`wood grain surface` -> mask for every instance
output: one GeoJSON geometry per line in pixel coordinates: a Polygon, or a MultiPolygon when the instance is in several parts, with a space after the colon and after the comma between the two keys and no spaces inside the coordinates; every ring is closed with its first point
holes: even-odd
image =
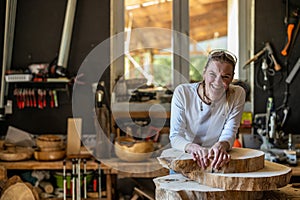
{"type": "MultiPolygon", "coordinates": [[[[210,172],[212,171],[222,173],[238,173],[256,171],[264,168],[264,153],[261,151],[245,148],[234,148],[229,152],[231,156],[231,161],[221,169],[218,170],[214,169],[213,171],[210,165],[205,171],[210,172]]],[[[203,170],[193,159],[192,155],[175,149],[171,147],[170,149],[164,150],[161,155],[158,159],[163,166],[171,169],[177,172],[182,173],[187,173],[191,171],[199,170],[203,170]]]]}

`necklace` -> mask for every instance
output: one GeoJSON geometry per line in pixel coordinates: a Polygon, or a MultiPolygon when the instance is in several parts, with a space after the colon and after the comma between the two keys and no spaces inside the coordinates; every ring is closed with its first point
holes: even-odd
{"type": "Polygon", "coordinates": [[[211,104],[211,101],[209,97],[207,97],[205,89],[205,83],[204,81],[200,83],[200,87],[198,88],[200,88],[202,84],[202,98],[201,95],[201,90],[199,90],[199,95],[201,100],[200,103],[200,111],[203,111],[203,102],[209,105],[211,104]]]}
{"type": "Polygon", "coordinates": [[[203,100],[206,104],[210,105],[211,104],[211,100],[206,94],[205,86],[205,82],[203,81],[202,87],[203,91],[203,100]]]}

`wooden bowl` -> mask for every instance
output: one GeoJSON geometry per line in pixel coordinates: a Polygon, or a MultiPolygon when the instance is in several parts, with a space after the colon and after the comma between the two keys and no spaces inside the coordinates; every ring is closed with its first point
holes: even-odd
{"type": "Polygon", "coordinates": [[[0,151],[0,160],[7,161],[16,161],[27,160],[31,158],[33,153],[33,149],[28,147],[16,147],[13,149],[8,149],[0,151]]]}
{"type": "Polygon", "coordinates": [[[41,149],[45,149],[49,148],[52,149],[56,149],[58,150],[63,148],[64,146],[62,138],[58,136],[52,135],[41,135],[43,136],[39,136],[36,140],[36,143],[37,147],[41,149]]]}
{"type": "Polygon", "coordinates": [[[42,135],[37,138],[38,139],[44,141],[61,141],[62,139],[60,136],[48,134],[44,134],[46,135],[42,135]]]}
{"type": "Polygon", "coordinates": [[[35,151],[34,154],[34,158],[39,161],[50,161],[61,160],[66,157],[65,156],[66,152],[64,150],[60,151],[35,151]]]}
{"type": "Polygon", "coordinates": [[[119,158],[124,161],[133,162],[137,162],[145,160],[149,158],[153,154],[154,148],[153,142],[149,141],[142,141],[134,140],[133,138],[125,137],[120,137],[116,139],[115,144],[115,152],[118,157],[119,158]]]}

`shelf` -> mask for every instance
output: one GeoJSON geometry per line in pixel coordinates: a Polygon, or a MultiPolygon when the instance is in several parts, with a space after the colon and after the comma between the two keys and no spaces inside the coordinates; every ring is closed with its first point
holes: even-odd
{"type": "Polygon", "coordinates": [[[63,81],[55,81],[45,82],[47,81],[39,82],[35,82],[32,81],[28,82],[10,82],[11,85],[14,85],[15,88],[30,88],[47,89],[52,89],[65,91],[68,90],[68,86],[69,82],[63,81]]]}

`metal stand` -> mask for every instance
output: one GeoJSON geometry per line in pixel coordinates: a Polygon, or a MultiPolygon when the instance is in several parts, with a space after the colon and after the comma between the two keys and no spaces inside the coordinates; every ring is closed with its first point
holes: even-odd
{"type": "Polygon", "coordinates": [[[63,163],[63,200],[66,200],[66,198],[67,190],[66,192],[67,186],[66,171],[66,160],[64,160],[63,163]]]}
{"type": "Polygon", "coordinates": [[[100,200],[101,198],[101,165],[100,161],[97,161],[98,165],[98,196],[100,200]]]}
{"type": "Polygon", "coordinates": [[[76,193],[75,192],[75,185],[76,177],[76,173],[75,166],[76,168],[76,163],[75,159],[72,159],[72,172],[71,176],[72,184],[71,188],[72,186],[71,190],[72,200],[75,200],[76,193]]]}

